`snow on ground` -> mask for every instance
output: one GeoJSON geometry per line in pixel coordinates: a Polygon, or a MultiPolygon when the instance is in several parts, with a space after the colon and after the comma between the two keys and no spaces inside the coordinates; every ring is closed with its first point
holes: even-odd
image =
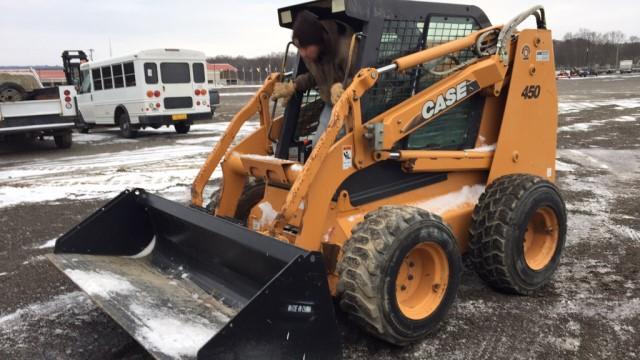
{"type": "Polygon", "coordinates": [[[35,248],[40,249],[46,249],[53,248],[55,245],[57,240],[60,235],[58,237],[48,240],[41,245],[35,248]]]}
{"type": "Polygon", "coordinates": [[[599,120],[594,120],[589,122],[577,123],[560,127],[558,128],[558,132],[586,131],[592,130],[595,127],[606,125],[608,123],[614,122],[631,123],[636,122],[640,123],[640,113],[632,116],[623,116],[611,119],[599,120]]]}
{"type": "MultiPolygon", "coordinates": [[[[150,192],[159,193],[174,201],[187,202],[189,198],[189,187],[214,144],[229,123],[214,123],[193,126],[194,135],[211,134],[210,136],[186,137],[177,138],[174,145],[149,146],[131,150],[111,152],[107,151],[91,155],[64,157],[57,160],[46,159],[12,163],[0,168],[0,208],[24,203],[49,202],[67,199],[77,200],[106,199],[112,198],[127,188],[143,188],[150,192]]],[[[116,138],[117,134],[78,134],[79,140],[112,142],[106,135],[116,138]]],[[[241,129],[237,139],[242,138],[257,128],[258,124],[251,121],[241,129]]],[[[222,176],[219,167],[211,178],[222,176]]]]}
{"type": "MultiPolygon", "coordinates": [[[[29,347],[31,344],[21,342],[20,339],[27,338],[30,334],[24,330],[29,328],[35,323],[40,323],[45,319],[57,319],[65,317],[72,317],[81,314],[85,314],[97,308],[85,294],[80,291],[75,291],[57,296],[47,301],[31,304],[9,314],[0,314],[0,338],[3,337],[11,338],[22,347],[29,347]]],[[[0,349],[4,347],[0,344],[0,349]]]]}
{"type": "Polygon", "coordinates": [[[136,336],[144,339],[144,343],[149,345],[152,349],[176,359],[185,357],[194,358],[198,349],[210,340],[219,330],[212,326],[209,322],[202,318],[196,317],[189,319],[191,321],[184,321],[179,314],[165,309],[161,311],[137,305],[131,305],[130,310],[137,315],[140,320],[145,326],[139,326],[136,336]]]}
{"type": "Polygon", "coordinates": [[[559,114],[568,114],[575,113],[586,110],[591,110],[602,107],[609,106],[614,106],[618,110],[640,108],[640,98],[618,99],[601,100],[597,101],[583,99],[585,101],[567,101],[561,98],[559,105],[559,114]]]}

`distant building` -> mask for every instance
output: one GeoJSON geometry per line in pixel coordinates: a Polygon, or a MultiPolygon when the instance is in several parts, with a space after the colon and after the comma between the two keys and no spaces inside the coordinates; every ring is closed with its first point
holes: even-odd
{"type": "Polygon", "coordinates": [[[66,78],[63,70],[50,70],[35,70],[39,78],[41,83],[46,87],[55,86],[66,85],[66,78]]]}
{"type": "Polygon", "coordinates": [[[221,64],[207,64],[207,69],[208,81],[210,85],[233,85],[238,84],[238,69],[230,64],[223,63],[221,64]]]}

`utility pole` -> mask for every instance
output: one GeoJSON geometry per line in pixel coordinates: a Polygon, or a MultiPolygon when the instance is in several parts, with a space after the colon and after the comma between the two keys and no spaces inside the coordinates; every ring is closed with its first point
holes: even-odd
{"type": "Polygon", "coordinates": [[[94,60],[93,55],[95,50],[92,48],[89,49],[90,55],[90,61],[93,61],[94,60]]]}
{"type": "Polygon", "coordinates": [[[112,57],[113,57],[112,50],[112,45],[110,37],[109,40],[109,56],[112,57]]]}
{"type": "Polygon", "coordinates": [[[213,67],[214,83],[214,87],[217,87],[216,70],[216,65],[214,62],[213,67]]]}
{"type": "Polygon", "coordinates": [[[589,63],[590,65],[590,58],[589,60],[590,51],[589,47],[587,47],[586,52],[587,64],[587,68],[591,67],[590,66],[589,63]]]}

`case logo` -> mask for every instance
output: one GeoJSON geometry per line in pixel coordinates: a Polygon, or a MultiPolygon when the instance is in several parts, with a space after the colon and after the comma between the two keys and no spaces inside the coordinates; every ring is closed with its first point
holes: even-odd
{"type": "Polygon", "coordinates": [[[470,94],[469,89],[469,85],[471,82],[467,81],[463,81],[455,87],[448,89],[445,93],[438,96],[435,101],[430,100],[424,104],[422,111],[422,118],[429,120],[465,98],[470,94]]]}

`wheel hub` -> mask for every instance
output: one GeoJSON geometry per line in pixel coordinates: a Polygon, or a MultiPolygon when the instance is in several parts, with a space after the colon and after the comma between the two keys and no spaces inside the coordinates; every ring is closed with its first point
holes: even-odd
{"type": "Polygon", "coordinates": [[[421,320],[432,314],[438,307],[444,296],[449,276],[449,264],[444,250],[439,246],[433,243],[421,243],[410,251],[403,261],[396,278],[396,298],[401,312],[408,318],[414,320],[421,320]]]}
{"type": "Polygon", "coordinates": [[[524,255],[527,265],[533,270],[537,271],[546,267],[553,258],[557,248],[559,236],[559,229],[557,217],[552,209],[548,207],[544,207],[537,210],[530,219],[527,225],[523,241],[524,255]]]}
{"type": "Polygon", "coordinates": [[[4,90],[0,92],[0,102],[6,102],[21,101],[22,97],[20,93],[19,92],[12,89],[4,89],[4,90]]]}

